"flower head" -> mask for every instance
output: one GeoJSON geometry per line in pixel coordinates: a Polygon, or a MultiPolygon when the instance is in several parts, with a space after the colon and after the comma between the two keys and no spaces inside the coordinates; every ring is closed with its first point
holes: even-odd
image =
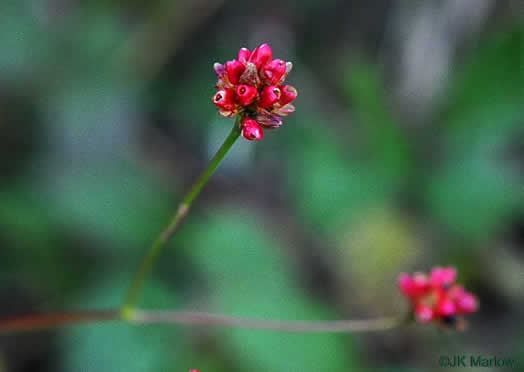
{"type": "Polygon", "coordinates": [[[421,273],[415,273],[411,275],[405,273],[399,274],[398,283],[400,290],[408,299],[412,307],[412,311],[417,322],[425,323],[435,322],[443,326],[453,326],[458,329],[463,328],[464,321],[463,316],[477,311],[478,307],[478,300],[474,295],[464,290],[462,286],[455,283],[456,279],[456,269],[452,267],[434,267],[429,275],[421,273]]]}
{"type": "Polygon", "coordinates": [[[218,108],[220,114],[226,117],[233,117],[237,115],[242,115],[240,122],[243,136],[249,140],[259,140],[263,138],[263,129],[273,129],[282,126],[282,117],[294,112],[295,108],[291,103],[297,98],[298,92],[292,85],[283,85],[292,68],[292,63],[279,59],[273,59],[272,49],[266,44],[262,44],[251,52],[245,48],[241,48],[238,53],[238,58],[223,64],[215,63],[214,68],[218,78],[216,86],[217,92],[213,97],[212,101],[218,108]]]}

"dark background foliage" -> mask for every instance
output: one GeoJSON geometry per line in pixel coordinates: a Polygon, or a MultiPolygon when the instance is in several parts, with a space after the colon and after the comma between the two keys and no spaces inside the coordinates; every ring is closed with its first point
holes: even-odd
{"type": "Polygon", "coordinates": [[[180,231],[163,254],[140,300],[141,307],[206,310],[253,317],[309,320],[371,317],[401,314],[408,309],[395,287],[399,271],[427,270],[437,264],[457,266],[460,281],[480,297],[480,312],[470,318],[470,331],[463,333],[442,331],[430,326],[359,335],[311,335],[239,330],[158,326],[136,327],[120,324],[89,325],[0,338],[0,371],[185,371],[196,367],[203,372],[266,371],[342,371],[383,368],[398,370],[438,370],[438,355],[468,354],[509,357],[524,365],[523,343],[524,229],[524,5],[520,0],[368,1],[302,1],[258,2],[207,0],[149,1],[8,0],[0,2],[0,313],[4,315],[40,310],[118,307],[147,246],[169,217],[174,207],[226,135],[232,122],[219,116],[210,100],[214,90],[213,62],[232,59],[240,47],[270,42],[276,56],[295,63],[289,82],[298,88],[297,112],[287,118],[281,130],[269,132],[261,143],[238,142],[206,189],[180,231]]]}

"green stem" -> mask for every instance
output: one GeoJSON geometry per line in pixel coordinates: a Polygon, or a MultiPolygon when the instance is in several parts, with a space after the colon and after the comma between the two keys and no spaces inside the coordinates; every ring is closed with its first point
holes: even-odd
{"type": "Polygon", "coordinates": [[[159,254],[170,238],[174,235],[183,219],[188,213],[192,203],[199,194],[232,146],[238,138],[241,132],[239,123],[239,119],[237,119],[227,138],[212,159],[207,167],[178,206],[177,210],[163,231],[156,237],[136,274],[134,279],[128,291],[124,302],[121,308],[121,318],[126,319],[133,318],[134,310],[138,295],[144,284],[144,282],[159,254]]]}

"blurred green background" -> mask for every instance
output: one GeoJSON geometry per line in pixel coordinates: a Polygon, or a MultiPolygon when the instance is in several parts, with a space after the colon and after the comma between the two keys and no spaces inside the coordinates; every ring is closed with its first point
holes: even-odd
{"type": "Polygon", "coordinates": [[[524,28],[524,4],[521,0],[363,1],[305,1],[255,2],[214,0],[154,1],[2,0],[0,4],[0,309],[2,316],[37,311],[117,307],[147,247],[231,128],[231,120],[220,117],[211,102],[216,78],[211,65],[232,59],[240,47],[269,42],[276,57],[293,61],[294,69],[287,81],[298,88],[297,111],[259,144],[239,140],[154,268],[139,305],[163,309],[191,309],[254,317],[305,320],[367,318],[402,314],[408,308],[395,287],[399,271],[428,270],[436,264],[457,266],[460,281],[480,297],[481,306],[465,333],[442,331],[430,326],[356,335],[291,334],[262,331],[112,324],[82,326],[0,338],[0,371],[186,371],[193,367],[203,372],[269,371],[438,370],[439,355],[476,354],[514,358],[524,368],[524,28]]]}

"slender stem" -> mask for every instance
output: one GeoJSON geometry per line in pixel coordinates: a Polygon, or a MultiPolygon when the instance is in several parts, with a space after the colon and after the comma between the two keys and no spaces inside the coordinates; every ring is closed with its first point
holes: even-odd
{"type": "Polygon", "coordinates": [[[119,310],[101,310],[87,311],[69,312],[41,313],[27,314],[9,317],[0,319],[0,334],[5,333],[42,330],[43,329],[54,328],[67,325],[117,320],[120,318],[119,310]]]}
{"type": "Polygon", "coordinates": [[[242,318],[204,312],[170,311],[136,311],[134,315],[133,322],[141,324],[168,324],[191,325],[253,329],[270,330],[286,332],[329,333],[345,333],[377,331],[382,331],[398,327],[403,324],[403,319],[399,318],[380,318],[368,320],[306,321],[295,321],[273,320],[246,318],[242,318]]]}
{"type": "Polygon", "coordinates": [[[175,233],[183,219],[188,213],[192,203],[199,194],[232,146],[239,137],[241,130],[237,119],[228,136],[223,143],[206,168],[179,205],[176,212],[170,220],[166,227],[159,234],[153,242],[142,263],[136,274],[134,279],[128,290],[125,300],[121,308],[121,316],[125,319],[132,317],[134,307],[136,303],[138,295],[142,288],[145,280],[159,254],[168,241],[175,233]]]}
{"type": "Polygon", "coordinates": [[[268,320],[248,318],[240,318],[218,314],[204,312],[176,311],[137,310],[125,320],[119,315],[119,310],[69,312],[29,314],[4,319],[0,319],[0,334],[27,331],[33,331],[69,325],[107,321],[125,321],[132,324],[174,324],[191,326],[195,325],[202,326],[271,330],[284,332],[335,333],[347,333],[383,331],[407,325],[407,318],[395,317],[360,320],[315,321],[311,322],[303,321],[268,320]]]}

